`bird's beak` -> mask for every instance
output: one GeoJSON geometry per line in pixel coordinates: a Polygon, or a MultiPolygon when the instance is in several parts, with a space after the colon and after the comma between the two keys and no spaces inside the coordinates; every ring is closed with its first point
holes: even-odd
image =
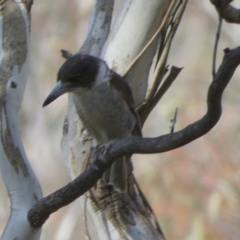
{"type": "Polygon", "coordinates": [[[43,108],[44,107],[48,105],[56,99],[62,95],[67,92],[67,88],[63,86],[62,82],[60,81],[59,80],[51,92],[46,99],[43,104],[43,108]]]}

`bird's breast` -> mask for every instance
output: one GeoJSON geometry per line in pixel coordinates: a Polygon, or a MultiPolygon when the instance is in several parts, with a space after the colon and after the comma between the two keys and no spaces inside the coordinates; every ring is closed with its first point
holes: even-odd
{"type": "Polygon", "coordinates": [[[89,90],[84,90],[80,92],[74,94],[74,100],[78,114],[83,123],[90,135],[95,138],[97,142],[102,143],[107,142],[114,139],[120,139],[129,135],[133,129],[135,125],[135,119],[125,101],[121,99],[117,92],[108,86],[108,83],[106,83],[89,90]]]}

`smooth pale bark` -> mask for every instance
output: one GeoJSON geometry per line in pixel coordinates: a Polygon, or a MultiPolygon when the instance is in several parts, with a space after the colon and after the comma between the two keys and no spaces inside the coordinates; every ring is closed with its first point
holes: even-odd
{"type": "MultiPolygon", "coordinates": [[[[107,61],[108,65],[122,75],[127,67],[148,42],[158,29],[169,6],[172,1],[166,0],[129,0],[125,1],[108,36],[109,29],[111,22],[112,7],[113,1],[101,0],[96,2],[91,18],[88,35],[80,51],[89,53],[95,56],[100,56],[107,61]],[[95,40],[100,38],[100,42],[95,40]]],[[[104,214],[101,210],[96,211],[96,207],[91,201],[87,194],[79,199],[84,223],[80,225],[83,235],[79,236],[80,239],[87,237],[91,239],[163,239],[152,225],[152,220],[147,215],[144,217],[137,213],[132,212],[135,223],[134,225],[125,223],[125,229],[118,227],[111,221],[106,222],[106,218],[104,214]]],[[[72,179],[76,178],[83,169],[85,168],[90,156],[91,141],[86,132],[82,132],[83,127],[79,120],[72,102],[71,94],[69,100],[68,114],[64,126],[64,132],[61,145],[65,160],[67,166],[72,179]]],[[[147,89],[148,76],[152,61],[157,51],[158,41],[155,39],[137,63],[136,63],[130,74],[126,75],[126,79],[131,85],[137,105],[141,104],[144,100],[147,89]]]]}
{"type": "MultiPolygon", "coordinates": [[[[124,74],[127,68],[133,60],[151,39],[158,29],[171,2],[170,0],[153,0],[149,1],[143,0],[128,0],[124,2],[123,7],[111,32],[102,53],[102,58],[106,60],[109,66],[121,75],[124,74]]],[[[154,57],[157,52],[157,49],[160,37],[158,36],[143,54],[125,78],[125,79],[130,85],[132,89],[134,97],[135,105],[138,106],[143,103],[147,91],[149,71],[154,57]]]]}
{"type": "Polygon", "coordinates": [[[37,229],[31,228],[28,222],[27,215],[28,210],[42,197],[41,189],[37,180],[30,166],[23,147],[19,126],[18,115],[20,108],[25,86],[26,78],[28,71],[28,56],[29,42],[30,20],[29,14],[32,3],[31,1],[25,1],[25,4],[19,1],[6,0],[1,2],[0,44],[0,59],[1,63],[0,70],[0,132],[1,136],[0,143],[0,171],[8,192],[11,202],[11,213],[6,227],[1,240],[20,239],[36,240],[40,238],[41,228],[37,229]]]}

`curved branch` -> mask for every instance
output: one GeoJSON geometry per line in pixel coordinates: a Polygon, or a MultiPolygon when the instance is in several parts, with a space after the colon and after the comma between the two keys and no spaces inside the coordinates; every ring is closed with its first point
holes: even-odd
{"type": "Polygon", "coordinates": [[[202,136],[212,129],[218,121],[221,115],[221,100],[223,92],[240,62],[240,47],[232,50],[226,49],[223,61],[214,79],[209,88],[207,100],[208,109],[204,117],[180,131],[154,138],[141,138],[132,136],[120,141],[114,141],[104,147],[104,151],[100,150],[96,161],[85,170],[81,175],[64,187],[50,195],[42,199],[32,207],[28,214],[28,217],[31,225],[36,228],[41,227],[51,213],[55,212],[60,208],[70,203],[83,194],[92,187],[102,175],[105,170],[110,166],[116,157],[129,154],[138,153],[158,153],[168,151],[182,146],[202,136]]]}
{"type": "Polygon", "coordinates": [[[207,113],[199,120],[189,125],[182,130],[177,132],[164,135],[154,138],[144,138],[130,137],[124,141],[115,141],[110,143],[107,147],[107,157],[111,158],[123,155],[135,153],[144,154],[159,153],[164,152],[178,148],[187,144],[193,141],[202,136],[211,130],[216,124],[220,118],[222,110],[221,105],[221,101],[223,92],[229,82],[240,62],[240,46],[232,50],[225,48],[225,55],[223,61],[216,74],[215,78],[212,82],[209,88],[207,99],[207,113]]]}
{"type": "Polygon", "coordinates": [[[233,1],[231,0],[210,0],[211,2],[215,7],[219,14],[221,18],[225,19],[227,22],[232,23],[240,24],[240,9],[237,9],[228,4],[233,1]]]}

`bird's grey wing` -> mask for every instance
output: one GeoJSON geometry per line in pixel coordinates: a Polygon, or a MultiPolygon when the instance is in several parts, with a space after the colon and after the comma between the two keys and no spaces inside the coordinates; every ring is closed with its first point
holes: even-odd
{"type": "Polygon", "coordinates": [[[120,95],[121,99],[123,99],[126,103],[136,120],[136,122],[135,126],[133,130],[133,134],[138,136],[142,136],[141,125],[141,123],[138,115],[134,107],[134,101],[132,91],[130,87],[126,81],[124,81],[122,77],[116,73],[114,72],[111,73],[115,75],[115,76],[110,78],[111,80],[109,81],[111,86],[117,90],[116,92],[120,95]]]}

